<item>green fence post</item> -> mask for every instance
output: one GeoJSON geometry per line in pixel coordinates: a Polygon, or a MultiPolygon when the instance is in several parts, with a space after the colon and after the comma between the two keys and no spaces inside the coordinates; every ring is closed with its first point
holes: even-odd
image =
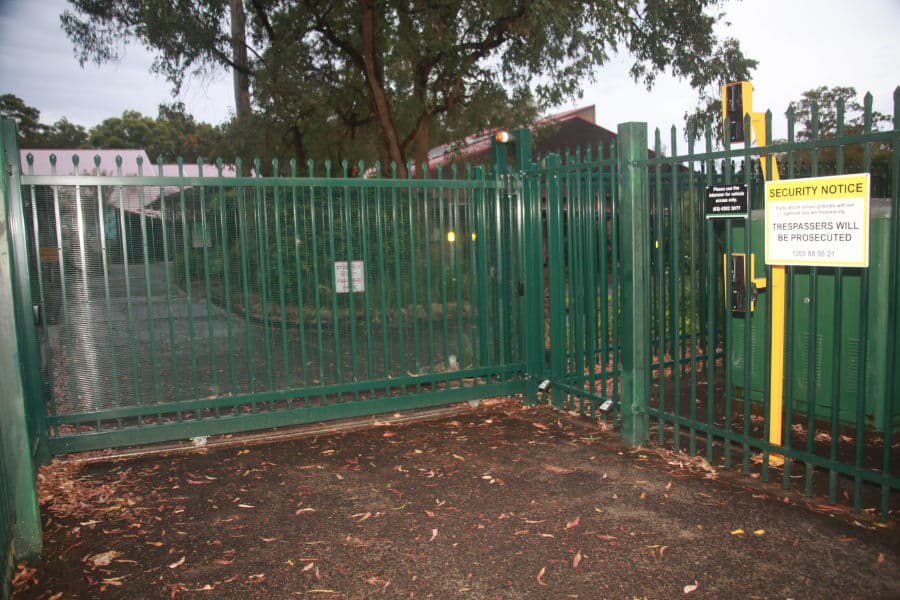
{"type": "MultiPolygon", "coordinates": [[[[566,277],[566,263],[564,221],[564,203],[561,176],[561,161],[559,155],[551,154],[546,157],[546,195],[548,239],[547,261],[549,266],[550,337],[549,341],[550,361],[550,380],[563,384],[568,371],[568,332],[566,306],[567,300],[566,277]]],[[[551,405],[555,408],[563,409],[568,394],[561,388],[551,389],[550,396],[551,405]]]]}
{"type": "Polygon", "coordinates": [[[646,123],[631,122],[618,125],[618,183],[620,203],[621,253],[623,301],[622,308],[623,329],[622,352],[622,436],[625,443],[637,445],[647,442],[649,426],[649,393],[651,357],[650,338],[649,281],[650,219],[647,173],[646,161],[648,154],[648,136],[646,123]]]}
{"type": "Polygon", "coordinates": [[[0,123],[0,386],[3,390],[0,400],[0,432],[0,450],[8,462],[6,475],[11,480],[3,483],[4,493],[10,494],[14,516],[13,545],[15,557],[32,557],[40,554],[42,547],[41,526],[35,487],[34,470],[26,410],[28,398],[24,374],[31,371],[33,357],[23,356],[25,346],[19,338],[22,323],[17,325],[19,319],[31,319],[30,304],[25,314],[17,310],[16,280],[17,270],[23,267],[27,277],[27,252],[27,237],[22,216],[22,205],[16,128],[14,121],[3,119],[0,123]]]}
{"type": "Polygon", "coordinates": [[[520,128],[513,133],[515,141],[514,150],[516,175],[521,195],[522,211],[521,227],[518,234],[522,250],[521,254],[524,298],[523,308],[524,316],[520,325],[522,338],[524,342],[526,367],[526,380],[525,403],[536,404],[538,397],[538,386],[544,374],[544,313],[543,239],[541,217],[541,195],[539,186],[534,185],[534,175],[531,171],[532,147],[532,138],[530,128],[520,128]]]}

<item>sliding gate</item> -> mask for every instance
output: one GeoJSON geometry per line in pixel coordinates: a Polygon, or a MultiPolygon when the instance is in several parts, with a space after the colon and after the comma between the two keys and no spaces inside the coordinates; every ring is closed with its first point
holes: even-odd
{"type": "Polygon", "coordinates": [[[206,166],[169,166],[102,162],[84,152],[50,157],[50,173],[40,173],[36,157],[24,156],[21,179],[42,370],[47,388],[46,422],[49,453],[112,447],[380,413],[524,391],[522,187],[510,178],[487,177],[481,168],[437,173],[432,180],[407,179],[360,165],[354,176],[347,165],[306,165],[301,177],[298,165],[206,166]]]}

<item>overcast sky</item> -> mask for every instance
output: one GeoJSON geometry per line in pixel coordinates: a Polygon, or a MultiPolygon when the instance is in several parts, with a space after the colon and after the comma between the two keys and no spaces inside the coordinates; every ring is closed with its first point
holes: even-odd
{"type": "MultiPolygon", "coordinates": [[[[820,86],[850,86],[873,93],[877,110],[892,115],[892,93],[900,80],[900,0],[734,0],[723,3],[729,24],[720,25],[720,34],[739,39],[746,55],[760,61],[754,77],[754,109],[771,109],[776,118],[775,136],[784,136],[783,114],[789,102],[808,89],[820,86]]],[[[122,63],[79,67],[70,43],[58,24],[66,0],[0,0],[0,93],[13,93],[41,111],[41,121],[51,123],[62,117],[89,127],[130,108],[155,117],[159,103],[173,101],[168,83],[149,72],[152,56],[135,44],[128,46],[122,63]]],[[[697,95],[684,83],[662,76],[650,94],[627,76],[628,58],[622,57],[599,72],[595,83],[586,82],[583,97],[559,109],[596,104],[598,123],[610,129],[625,121],[647,121],[651,127],[664,127],[663,140],[668,140],[668,128],[674,124],[681,129],[684,113],[694,110],[697,95]]],[[[224,75],[218,79],[190,79],[178,98],[198,120],[220,124],[234,111],[230,78],[224,75]]]]}

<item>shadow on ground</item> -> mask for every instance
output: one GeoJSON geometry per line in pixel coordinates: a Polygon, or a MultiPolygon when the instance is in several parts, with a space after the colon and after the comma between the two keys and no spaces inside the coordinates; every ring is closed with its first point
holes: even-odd
{"type": "Polygon", "coordinates": [[[58,463],[42,470],[40,481],[45,553],[42,561],[18,566],[14,598],[472,598],[884,598],[900,596],[900,532],[895,522],[879,523],[856,516],[817,512],[795,495],[748,478],[724,475],[702,461],[662,450],[629,449],[616,444],[617,434],[600,434],[593,423],[543,408],[524,408],[517,402],[497,402],[437,420],[407,424],[381,424],[361,430],[325,433],[268,444],[252,444],[236,437],[223,447],[86,464],[58,463]]]}

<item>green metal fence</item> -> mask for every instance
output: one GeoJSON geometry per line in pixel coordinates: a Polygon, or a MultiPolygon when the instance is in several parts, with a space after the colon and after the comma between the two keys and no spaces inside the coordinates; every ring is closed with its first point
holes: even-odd
{"type": "Polygon", "coordinates": [[[703,456],[712,462],[795,486],[808,495],[825,494],[831,503],[850,502],[855,510],[876,506],[882,519],[900,504],[900,459],[896,435],[900,421],[900,387],[897,374],[900,249],[900,222],[897,184],[900,168],[896,150],[900,136],[900,93],[895,94],[895,129],[879,132],[871,128],[871,98],[867,99],[866,128],[851,133],[840,122],[836,137],[817,137],[815,120],[810,140],[796,141],[794,120],[788,120],[789,140],[764,148],[712,150],[714,136],[707,130],[703,152],[689,144],[687,153],[679,153],[675,130],[671,138],[671,157],[662,157],[659,132],[656,136],[656,157],[644,161],[649,184],[654,242],[651,259],[653,307],[652,311],[653,381],[650,407],[654,442],[703,456]],[[784,422],[770,423],[769,377],[772,368],[770,355],[771,295],[761,291],[754,310],[747,303],[734,313],[724,303],[733,290],[723,274],[724,253],[755,255],[756,273],[747,259],[743,278],[771,277],[771,268],[764,264],[762,210],[752,210],[749,220],[703,221],[702,206],[705,185],[746,183],[753,208],[762,208],[763,183],[758,164],[760,154],[776,155],[783,178],[863,172],[872,173],[870,265],[867,269],[789,267],[784,382],[784,422]],[[783,428],[784,444],[770,445],[767,434],[771,428],[783,428]],[[785,456],[784,468],[770,467],[771,455],[785,456]]]}
{"type": "Polygon", "coordinates": [[[33,160],[20,166],[10,122],[3,126],[3,226],[0,314],[0,377],[12,392],[2,398],[0,548],[8,558],[41,548],[31,464],[52,454],[256,429],[521,393],[529,403],[547,396],[555,407],[574,410],[619,428],[627,443],[658,443],[769,479],[888,517],[900,497],[900,288],[900,154],[900,91],[896,93],[893,131],[873,131],[869,98],[865,129],[851,132],[839,122],[836,137],[812,137],[798,142],[789,120],[789,140],[766,147],[716,150],[709,130],[699,149],[672,130],[667,157],[658,131],[650,153],[645,123],[621,124],[616,146],[533,157],[529,130],[515,131],[513,168],[506,166],[506,149],[495,146],[493,172],[477,168],[443,170],[428,179],[400,178],[380,165],[266,165],[242,165],[168,174],[161,165],[135,165],[138,175],[124,175],[124,165],[81,164],[62,154],[49,174],[35,172],[33,160]],[[787,179],[855,171],[872,173],[872,261],[869,269],[789,268],[784,421],[770,422],[770,294],[734,313],[725,303],[732,291],[724,272],[725,253],[757,256],[745,264],[744,280],[772,275],[763,264],[760,214],[763,186],[759,155],[773,155],[787,179]],[[754,209],[747,220],[706,221],[702,207],[706,185],[745,183],[754,209]],[[784,444],[769,443],[769,430],[782,427],[784,444]],[[786,458],[783,468],[769,463],[773,455],[786,458]]]}
{"type": "Polygon", "coordinates": [[[36,342],[28,299],[30,295],[27,264],[27,253],[22,206],[10,191],[18,191],[19,181],[15,125],[4,120],[0,125],[0,381],[3,391],[0,395],[0,516],[0,596],[7,597],[11,572],[15,560],[39,555],[42,546],[41,527],[34,484],[34,458],[43,457],[46,447],[40,443],[43,412],[40,405],[43,394],[39,369],[36,360],[36,342]]]}
{"type": "Polygon", "coordinates": [[[403,179],[358,165],[359,176],[351,177],[349,165],[307,165],[303,176],[292,162],[279,177],[255,177],[237,164],[237,176],[198,177],[162,176],[162,167],[139,166],[139,177],[123,177],[121,161],[116,175],[102,175],[100,165],[72,165],[86,175],[34,175],[27,163],[22,181],[31,218],[29,229],[37,302],[43,307],[42,360],[53,392],[48,402],[49,449],[54,453],[187,437],[390,411],[523,391],[524,362],[521,335],[521,195],[510,179],[486,178],[482,169],[452,170],[431,180],[403,179]]]}

